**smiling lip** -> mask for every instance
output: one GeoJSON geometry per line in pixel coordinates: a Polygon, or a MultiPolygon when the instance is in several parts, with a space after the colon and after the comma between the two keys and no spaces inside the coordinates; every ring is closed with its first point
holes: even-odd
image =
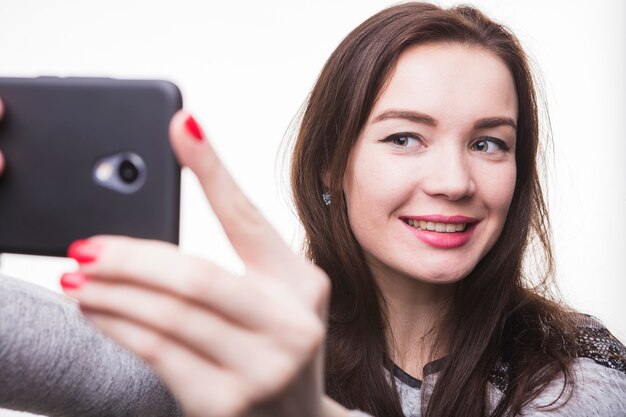
{"type": "Polygon", "coordinates": [[[401,219],[411,219],[420,221],[424,221],[440,223],[458,224],[465,223],[474,223],[479,221],[479,219],[458,215],[453,216],[435,215],[424,215],[422,216],[402,216],[401,219]]]}
{"type": "Polygon", "coordinates": [[[463,216],[424,215],[426,216],[403,216],[400,218],[405,226],[415,236],[423,242],[434,248],[445,249],[449,249],[459,247],[465,245],[471,238],[480,219],[463,216]],[[463,232],[440,232],[417,229],[406,222],[408,219],[416,221],[423,221],[436,223],[457,224],[468,224],[463,232]]]}

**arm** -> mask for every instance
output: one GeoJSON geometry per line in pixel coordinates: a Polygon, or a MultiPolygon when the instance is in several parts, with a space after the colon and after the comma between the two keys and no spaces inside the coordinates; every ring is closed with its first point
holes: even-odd
{"type": "Polygon", "coordinates": [[[0,407],[48,415],[69,417],[122,416],[176,416],[181,415],[176,402],[149,367],[96,331],[83,319],[75,303],[63,296],[15,279],[0,275],[0,407]]]}

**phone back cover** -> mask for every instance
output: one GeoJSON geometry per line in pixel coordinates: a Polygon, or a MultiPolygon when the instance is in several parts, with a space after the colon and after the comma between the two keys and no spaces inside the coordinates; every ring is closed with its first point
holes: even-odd
{"type": "Polygon", "coordinates": [[[0,178],[0,252],[64,256],[70,242],[99,234],[120,234],[143,238],[157,239],[179,243],[180,168],[174,157],[169,144],[168,129],[170,118],[182,105],[181,93],[174,84],[164,81],[118,80],[112,79],[39,77],[34,79],[0,78],[0,95],[5,105],[5,116],[0,122],[0,148],[5,155],[6,165],[4,174],[0,178]],[[147,176],[143,187],[134,193],[126,194],[103,187],[94,180],[94,166],[101,158],[128,150],[139,155],[145,163],[147,176]]]}

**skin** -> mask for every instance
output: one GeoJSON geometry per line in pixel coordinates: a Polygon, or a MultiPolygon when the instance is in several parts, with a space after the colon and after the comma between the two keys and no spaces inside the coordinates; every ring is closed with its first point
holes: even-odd
{"type": "Polygon", "coordinates": [[[67,294],[78,300],[85,316],[97,328],[150,364],[176,397],[187,416],[233,417],[238,416],[344,416],[348,411],[323,394],[322,352],[330,287],[328,277],[319,269],[291,251],[278,234],[243,194],[224,167],[206,138],[199,140],[185,125],[190,114],[180,111],[173,116],[170,125],[171,144],[181,165],[188,166],[196,175],[215,214],[221,223],[232,245],[246,266],[246,274],[238,277],[205,260],[183,254],[177,247],[168,243],[115,236],[95,236],[81,245],[78,271],[64,275],[65,283],[72,281],[74,288],[65,288],[67,294]]]}
{"type": "MultiPolygon", "coordinates": [[[[79,301],[83,313],[97,328],[151,364],[190,416],[345,416],[347,410],[323,395],[322,352],[330,287],[327,275],[292,252],[236,185],[206,139],[198,141],[184,126],[189,114],[181,110],[170,121],[170,139],[179,162],[194,171],[213,210],[246,267],[245,276],[235,276],[206,260],[182,254],[173,244],[122,237],[98,236],[89,239],[83,249],[91,255],[72,276],[77,288],[66,288],[67,293],[79,301]]],[[[474,121],[486,117],[517,117],[515,90],[505,65],[485,50],[451,45],[424,45],[408,49],[401,56],[396,69],[358,139],[348,164],[344,188],[352,227],[389,305],[392,331],[400,355],[393,358],[401,366],[412,342],[421,340],[431,321],[444,307],[453,284],[467,275],[495,242],[502,228],[515,185],[515,153],[488,155],[472,147],[479,136],[498,137],[514,149],[516,132],[509,126],[475,130],[474,121]],[[435,249],[416,239],[398,219],[398,215],[461,214],[482,219],[472,239],[460,249],[435,249]],[[426,113],[438,122],[435,127],[398,118],[376,121],[378,115],[392,108],[426,113]],[[410,139],[410,149],[380,139],[397,132],[412,132],[422,136],[424,143],[410,139]]]]}
{"type": "Polygon", "coordinates": [[[502,118],[517,122],[517,98],[513,80],[506,66],[497,56],[482,48],[457,44],[427,44],[411,47],[402,53],[395,70],[363,129],[350,158],[345,177],[344,189],[352,231],[363,248],[375,278],[389,304],[391,325],[388,340],[397,343],[395,358],[398,365],[420,377],[425,362],[445,352],[431,352],[425,338],[447,306],[455,283],[467,276],[494,244],[502,230],[514,191],[516,178],[515,152],[516,129],[507,124],[477,130],[474,123],[485,118],[502,118]],[[445,249],[433,247],[416,238],[399,216],[433,215],[465,215],[480,220],[471,239],[463,246],[445,249]],[[400,110],[426,115],[433,119],[431,123],[388,112],[400,110]],[[506,152],[495,142],[485,143],[485,137],[497,138],[511,148],[506,152]],[[408,133],[387,141],[381,141],[396,133],[408,133]],[[426,348],[416,352],[412,346],[426,348]],[[381,120],[383,114],[390,116],[381,120]]]}
{"type": "Polygon", "coordinates": [[[177,247],[165,243],[99,235],[90,240],[98,255],[95,261],[80,265],[79,272],[89,280],[78,289],[66,292],[78,300],[86,316],[96,327],[151,364],[181,403],[186,416],[320,416],[343,415],[345,410],[324,396],[322,386],[322,346],[325,329],[325,314],[330,288],[327,275],[292,252],[271,226],[243,194],[219,160],[209,142],[195,140],[185,126],[186,112],[179,112],[172,119],[170,129],[172,146],[181,164],[190,167],[198,178],[208,200],[234,248],[246,266],[245,276],[235,276],[208,261],[181,254],[177,247]]]}

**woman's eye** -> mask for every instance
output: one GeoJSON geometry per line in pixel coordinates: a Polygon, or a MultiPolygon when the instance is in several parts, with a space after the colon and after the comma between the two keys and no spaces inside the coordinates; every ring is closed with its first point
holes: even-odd
{"type": "Polygon", "coordinates": [[[498,152],[506,152],[510,150],[510,147],[503,141],[499,139],[495,138],[481,138],[472,144],[471,148],[479,152],[490,154],[498,152]]]}
{"type": "Polygon", "coordinates": [[[422,139],[418,136],[414,134],[404,133],[397,133],[389,136],[382,140],[382,142],[392,143],[394,145],[398,147],[407,148],[414,148],[422,146],[422,139]]]}

